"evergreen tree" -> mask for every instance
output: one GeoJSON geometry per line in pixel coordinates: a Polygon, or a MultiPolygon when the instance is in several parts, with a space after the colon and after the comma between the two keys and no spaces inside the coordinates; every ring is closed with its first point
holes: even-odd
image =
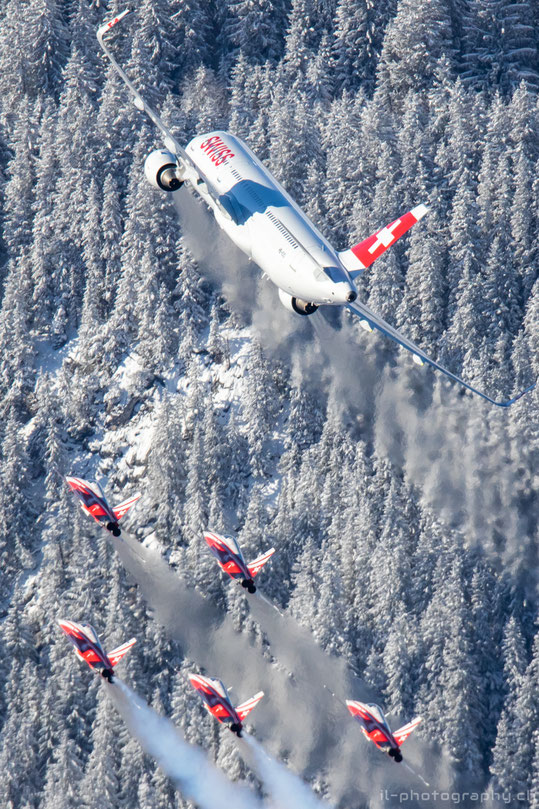
{"type": "Polygon", "coordinates": [[[286,17],[286,0],[255,0],[249,3],[245,0],[227,0],[227,19],[225,25],[225,34],[234,47],[251,64],[268,60],[276,61],[282,53],[283,35],[286,17]]]}
{"type": "Polygon", "coordinates": [[[408,91],[428,88],[435,79],[437,63],[444,57],[452,57],[453,49],[451,24],[446,4],[437,0],[422,0],[415,2],[408,0],[400,0],[395,17],[388,26],[384,39],[378,70],[377,81],[387,85],[387,92],[395,106],[400,107],[408,91]]]}

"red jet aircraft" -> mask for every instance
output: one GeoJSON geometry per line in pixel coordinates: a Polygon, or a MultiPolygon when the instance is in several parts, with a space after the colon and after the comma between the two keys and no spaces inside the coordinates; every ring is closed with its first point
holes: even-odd
{"type": "Polygon", "coordinates": [[[79,499],[82,509],[115,536],[120,536],[121,532],[118,523],[121,519],[140,497],[140,492],[134,495],[115,507],[110,507],[100,486],[96,483],[91,483],[82,479],[67,476],[66,482],[79,499]]]}
{"type": "Polygon", "coordinates": [[[365,736],[381,750],[385,752],[397,762],[401,762],[403,758],[400,748],[403,743],[421,721],[419,717],[394,732],[391,731],[383,713],[377,704],[365,704],[361,702],[347,700],[346,704],[353,717],[358,720],[365,736]]]}
{"type": "Polygon", "coordinates": [[[218,721],[229,725],[229,730],[241,738],[242,721],[264,696],[264,692],[259,692],[250,699],[235,708],[232,705],[230,698],[224,685],[220,680],[196,674],[189,674],[189,679],[193,687],[198,691],[204,702],[204,706],[218,721]]]}
{"type": "Polygon", "coordinates": [[[220,535],[213,532],[205,532],[204,538],[223,571],[235,579],[241,579],[241,585],[251,593],[257,592],[253,580],[276,550],[272,548],[249,564],[246,563],[238,544],[233,537],[220,535]]]}
{"type": "Polygon", "coordinates": [[[137,641],[133,638],[107,654],[102,647],[95,630],[90,624],[80,624],[67,620],[59,620],[60,627],[75,647],[75,651],[78,657],[86,661],[91,668],[100,672],[101,676],[112,682],[113,674],[113,668],[137,641]]]}

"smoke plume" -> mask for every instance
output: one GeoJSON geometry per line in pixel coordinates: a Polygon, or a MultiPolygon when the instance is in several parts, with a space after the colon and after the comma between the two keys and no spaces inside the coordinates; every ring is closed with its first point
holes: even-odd
{"type": "Polygon", "coordinates": [[[240,749],[246,744],[251,754],[248,759],[253,765],[264,784],[267,791],[271,796],[275,806],[281,809],[324,809],[327,805],[318,799],[301,778],[285,766],[267,754],[262,747],[253,737],[244,733],[240,745],[240,749]]]}
{"type": "Polygon", "coordinates": [[[152,756],[167,775],[172,779],[184,796],[194,801],[202,809],[263,809],[263,804],[248,788],[231,783],[217,770],[210,763],[202,750],[187,743],[173,724],[166,718],[158,714],[132,691],[128,686],[115,676],[112,683],[106,686],[110,697],[132,735],[138,740],[145,752],[152,756]]]}

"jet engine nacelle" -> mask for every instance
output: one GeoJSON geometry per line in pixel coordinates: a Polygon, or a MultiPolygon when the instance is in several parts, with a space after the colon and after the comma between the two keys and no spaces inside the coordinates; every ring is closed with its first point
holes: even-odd
{"type": "Polygon", "coordinates": [[[144,170],[148,182],[156,188],[169,192],[177,191],[183,183],[183,179],[181,170],[177,163],[174,155],[170,152],[166,150],[156,150],[149,154],[145,161],[144,170]]]}
{"type": "Polygon", "coordinates": [[[305,316],[314,314],[318,308],[316,304],[304,301],[290,295],[279,288],[278,292],[280,300],[286,309],[299,315],[305,316]]]}

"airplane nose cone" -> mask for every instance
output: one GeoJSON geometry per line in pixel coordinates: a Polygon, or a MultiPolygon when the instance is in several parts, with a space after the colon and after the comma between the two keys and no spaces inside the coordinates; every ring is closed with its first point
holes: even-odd
{"type": "Polygon", "coordinates": [[[354,302],[357,298],[357,292],[351,290],[347,293],[346,297],[346,301],[350,303],[354,302]]]}

